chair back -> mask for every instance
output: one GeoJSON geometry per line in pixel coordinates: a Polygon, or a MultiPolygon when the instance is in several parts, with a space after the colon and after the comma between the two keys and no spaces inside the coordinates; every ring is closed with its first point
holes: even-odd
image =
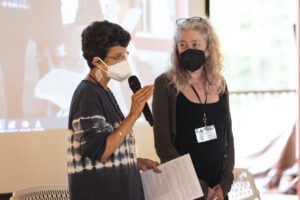
{"type": "Polygon", "coordinates": [[[235,168],[233,172],[234,176],[234,180],[232,186],[232,187],[228,195],[229,199],[232,200],[261,200],[259,193],[255,185],[253,176],[252,175],[247,169],[241,168],[235,168]]]}
{"type": "Polygon", "coordinates": [[[9,199],[12,200],[69,200],[69,196],[68,187],[67,185],[41,185],[39,186],[30,187],[22,189],[21,189],[15,192],[13,192],[13,196],[9,199]]]}

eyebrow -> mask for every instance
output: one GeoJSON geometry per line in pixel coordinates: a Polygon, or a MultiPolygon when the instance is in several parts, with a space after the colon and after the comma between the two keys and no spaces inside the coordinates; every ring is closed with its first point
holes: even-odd
{"type": "MultiPolygon", "coordinates": [[[[189,42],[197,42],[201,43],[200,40],[192,40],[189,42]]],[[[184,40],[183,40],[178,41],[181,42],[188,42],[184,40]]]]}

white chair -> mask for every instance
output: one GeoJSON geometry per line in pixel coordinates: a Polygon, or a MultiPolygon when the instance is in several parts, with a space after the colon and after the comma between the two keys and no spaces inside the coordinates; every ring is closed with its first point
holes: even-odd
{"type": "Polygon", "coordinates": [[[232,187],[228,195],[229,199],[232,200],[261,200],[260,195],[255,185],[254,180],[252,175],[247,169],[239,168],[235,168],[233,172],[234,176],[234,180],[232,186],[232,187]]]}
{"type": "Polygon", "coordinates": [[[22,189],[21,189],[15,192],[13,192],[13,196],[9,199],[12,200],[69,200],[69,196],[68,187],[67,185],[41,185],[39,186],[30,187],[22,189]]]}

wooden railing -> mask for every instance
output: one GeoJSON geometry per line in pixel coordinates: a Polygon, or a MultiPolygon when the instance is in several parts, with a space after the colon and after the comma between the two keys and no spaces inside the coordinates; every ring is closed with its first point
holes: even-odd
{"type": "Polygon", "coordinates": [[[238,94],[236,95],[245,94],[264,94],[268,93],[272,94],[279,93],[294,93],[297,91],[294,89],[287,89],[285,90],[248,90],[234,91],[230,91],[229,94],[238,94]]]}

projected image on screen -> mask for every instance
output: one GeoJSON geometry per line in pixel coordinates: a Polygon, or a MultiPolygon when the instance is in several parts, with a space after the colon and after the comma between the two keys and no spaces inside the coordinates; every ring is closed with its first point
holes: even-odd
{"type": "MultiPolygon", "coordinates": [[[[81,45],[81,32],[87,25],[93,21],[105,19],[119,24],[131,33],[132,39],[128,47],[130,54],[128,60],[133,74],[139,77],[143,85],[151,84],[158,75],[167,70],[170,65],[170,57],[175,29],[175,20],[179,13],[184,14],[185,9],[182,3],[179,10],[176,1],[170,0],[163,1],[125,0],[71,0],[0,0],[0,24],[1,30],[0,45],[0,132],[16,132],[39,131],[49,129],[59,129],[67,127],[67,120],[71,98],[74,90],[81,80],[85,77],[89,70],[88,66],[82,56],[81,45]]],[[[110,88],[114,93],[122,110],[126,116],[130,108],[130,98],[132,94],[127,82],[119,83],[115,81],[110,81],[110,88]]],[[[139,123],[144,123],[142,118],[139,123]]]]}

